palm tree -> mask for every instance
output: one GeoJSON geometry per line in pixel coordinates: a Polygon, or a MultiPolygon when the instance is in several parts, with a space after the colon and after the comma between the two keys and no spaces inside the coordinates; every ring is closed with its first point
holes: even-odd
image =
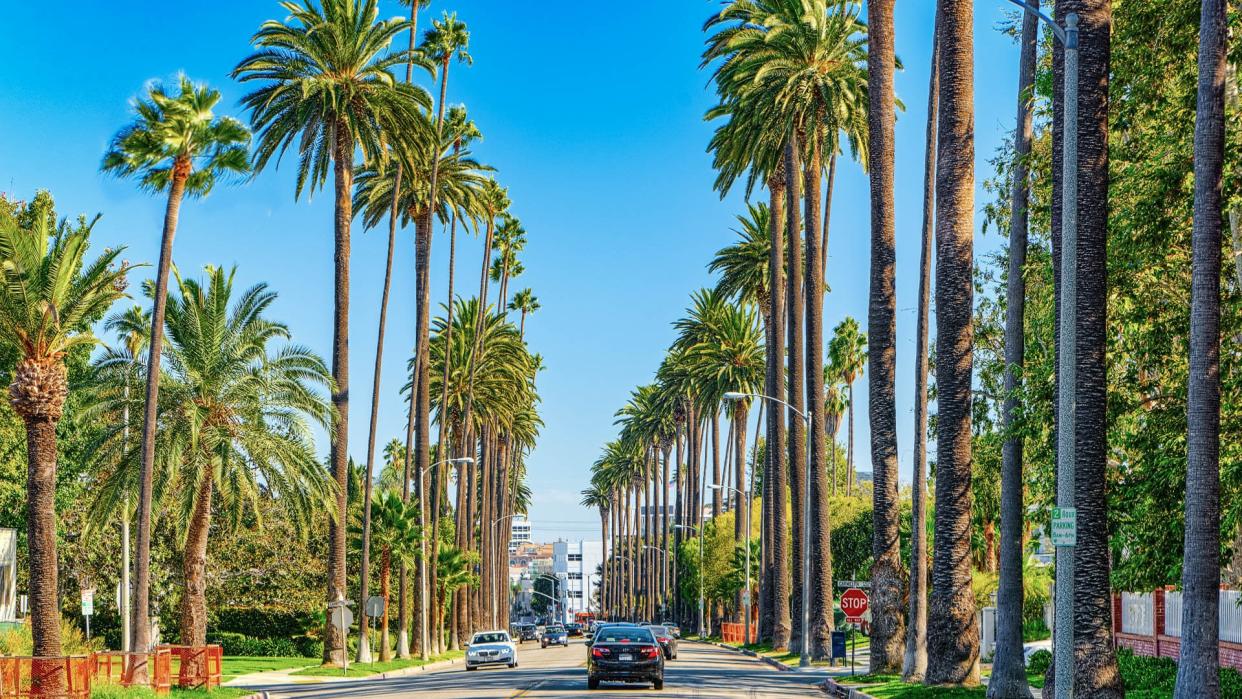
{"type": "MultiPolygon", "coordinates": [[[[55,223],[50,197],[42,194],[25,211],[28,222],[0,218],[0,337],[18,352],[9,389],[10,404],[23,422],[27,437],[27,535],[33,656],[61,656],[56,517],[57,426],[69,391],[65,356],[75,348],[98,343],[90,328],[124,292],[128,265],[115,266],[122,249],[110,249],[88,263],[86,255],[94,222],[55,223]]],[[[64,678],[56,673],[40,687],[53,692],[63,687],[64,678]]]]}
{"type": "Polygon", "coordinates": [[[384,601],[384,611],[380,618],[380,658],[382,663],[392,659],[392,649],[389,643],[389,616],[390,582],[393,559],[401,563],[411,563],[417,556],[421,534],[415,507],[403,501],[395,490],[384,490],[377,495],[372,514],[374,531],[370,542],[380,550],[380,595],[384,601]]]}
{"type": "Polygon", "coordinates": [[[721,274],[714,290],[720,294],[754,306],[758,309],[766,325],[769,319],[770,307],[769,280],[770,234],[770,208],[762,202],[757,204],[747,203],[747,213],[736,217],[739,225],[734,231],[739,238],[735,243],[719,250],[708,265],[709,271],[721,274]]]}
{"type": "Polygon", "coordinates": [[[857,321],[851,317],[847,317],[835,327],[833,337],[830,341],[828,352],[831,362],[838,369],[842,381],[846,384],[848,397],[847,430],[847,495],[851,495],[855,482],[854,447],[854,406],[853,383],[857,379],[868,359],[868,335],[861,332],[857,321]]]}
{"type": "MultiPolygon", "coordinates": [[[[427,147],[420,132],[409,128],[430,105],[428,94],[410,84],[397,82],[390,70],[408,60],[408,51],[387,52],[396,36],[410,25],[403,19],[378,20],[378,0],[309,0],[281,4],[290,13],[286,22],[268,20],[251,39],[257,50],[234,68],[232,76],[244,82],[257,81],[262,85],[242,98],[242,102],[251,112],[251,124],[260,136],[254,159],[255,170],[262,170],[275,155],[277,161],[296,140],[299,153],[295,197],[308,187],[313,191],[325,185],[330,165],[334,172],[334,331],[332,369],[335,386],[333,400],[338,422],[333,433],[330,461],[338,492],[330,529],[328,600],[344,599],[346,593],[345,546],[345,487],[348,471],[348,329],[350,236],[355,151],[361,152],[364,163],[382,163],[389,157],[391,145],[406,153],[427,147]]],[[[344,663],[345,641],[332,624],[325,625],[324,662],[344,663]]]]}
{"type": "Polygon", "coordinates": [[[972,592],[969,550],[971,527],[971,387],[973,352],[973,305],[972,264],[974,163],[973,72],[973,3],[968,0],[942,0],[940,7],[939,114],[936,201],[937,260],[936,265],[937,448],[933,571],[929,612],[928,665],[925,680],[929,685],[978,683],[978,629],[972,592]]]}
{"type": "Polygon", "coordinates": [[[936,152],[939,75],[939,11],[933,27],[933,42],[929,82],[927,119],[925,131],[925,154],[922,233],[920,260],[920,274],[916,329],[913,484],[912,489],[912,529],[909,601],[905,658],[902,672],[903,680],[910,682],[922,682],[927,668],[927,597],[928,593],[926,504],[927,500],[926,471],[927,406],[928,400],[927,382],[929,358],[928,331],[934,235],[936,152]]]}
{"type": "Polygon", "coordinates": [[[1195,139],[1195,181],[1189,376],[1185,547],[1183,570],[1184,610],[1187,619],[1179,661],[1174,697],[1215,699],[1220,696],[1218,635],[1220,568],[1220,359],[1222,186],[1227,38],[1227,4],[1218,0],[1201,1],[1198,88],[1195,139]]]}
{"type": "MultiPolygon", "coordinates": [[[[184,526],[183,572],[184,582],[180,613],[180,637],[185,644],[199,647],[206,643],[207,545],[217,499],[219,512],[229,514],[225,527],[237,528],[246,509],[257,509],[259,500],[270,492],[284,505],[295,525],[307,532],[315,515],[332,501],[334,484],[326,478],[314,448],[312,428],[331,428],[332,406],[318,388],[330,389],[331,379],[324,362],[307,348],[291,344],[273,348],[274,342],[290,340],[288,328],[264,316],[277,297],[261,283],[234,298],[232,272],[208,266],[204,282],[177,277],[177,293],[168,299],[166,325],[168,340],[164,393],[168,399],[158,415],[160,425],[153,498],[169,507],[184,526]]],[[[91,512],[94,522],[104,522],[141,480],[141,462],[122,454],[120,466],[101,487],[91,512]]],[[[107,446],[120,452],[122,425],[109,431],[107,446]]]]}
{"type": "Polygon", "coordinates": [[[518,276],[524,271],[524,267],[516,255],[524,249],[526,242],[526,230],[516,218],[506,214],[497,228],[492,247],[498,254],[491,267],[490,276],[491,280],[499,283],[498,292],[497,307],[503,311],[507,308],[508,300],[507,292],[509,279],[518,276]]]}
{"type": "MultiPolygon", "coordinates": [[[[168,191],[156,278],[147,366],[152,368],[147,377],[142,440],[144,471],[139,497],[135,614],[138,623],[133,626],[131,648],[146,649],[149,644],[149,612],[151,489],[152,480],[162,337],[169,272],[181,204],[184,197],[205,197],[219,180],[238,178],[250,172],[247,150],[251,135],[242,123],[230,117],[214,117],[213,110],[220,100],[220,93],[181,74],[175,94],[157,82],[149,85],[146,97],[134,100],[135,119],[114,136],[100,166],[102,171],[115,176],[139,179],[140,187],[151,192],[168,191]]],[[[139,679],[146,668],[139,668],[139,679]]]]}
{"type": "Polygon", "coordinates": [[[517,292],[509,303],[508,310],[518,312],[520,312],[519,331],[519,337],[524,338],[524,328],[526,317],[531,314],[539,310],[541,307],[539,300],[534,295],[531,289],[527,288],[517,292]]]}
{"type": "Polygon", "coordinates": [[[1029,185],[1027,164],[1033,136],[1032,106],[1038,20],[1033,12],[1025,12],[1020,44],[1020,60],[1014,150],[1006,305],[1004,402],[1002,406],[1001,429],[1007,436],[1003,446],[1001,482],[1001,525],[999,573],[997,596],[997,642],[988,694],[991,699],[1026,698],[1030,692],[1023,652],[1023,538],[1026,516],[1023,500],[1023,439],[1012,427],[1018,407],[1017,393],[1025,357],[1025,263],[1027,250],[1029,185]]]}

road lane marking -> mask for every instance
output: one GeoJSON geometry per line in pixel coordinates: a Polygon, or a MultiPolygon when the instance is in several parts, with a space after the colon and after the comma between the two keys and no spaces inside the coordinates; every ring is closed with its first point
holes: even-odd
{"type": "Polygon", "coordinates": [[[547,680],[540,680],[519,691],[509,696],[509,699],[518,699],[526,695],[533,690],[544,684],[547,680]]]}

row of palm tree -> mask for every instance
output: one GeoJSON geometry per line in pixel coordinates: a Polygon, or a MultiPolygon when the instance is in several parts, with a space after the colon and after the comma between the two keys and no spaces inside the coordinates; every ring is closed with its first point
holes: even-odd
{"type": "MultiPolygon", "coordinates": [[[[422,604],[413,649],[425,656],[451,646],[479,625],[497,626],[507,605],[507,522],[529,505],[525,459],[539,431],[535,377],[542,364],[525,343],[526,319],[540,304],[529,288],[510,294],[510,279],[521,274],[526,231],[510,213],[508,195],[468,150],[481,135],[461,107],[446,107],[451,60],[468,63],[469,31],[449,12],[416,42],[419,2],[411,2],[409,18],[380,19],[377,0],[282,2],[288,18],[264,23],[252,40],[256,51],[238,64],[232,76],[256,87],[242,98],[251,125],[215,113],[220,93],[181,75],[173,90],[154,82],[134,105],[134,120],[114,136],[100,169],[166,196],[167,205],[155,282],[143,287],[151,304],[113,317],[106,324],[123,336],[120,348],[107,350],[95,364],[98,387],[91,410],[114,417],[99,444],[101,486],[91,511],[95,526],[136,504],[137,543],[131,648],[150,647],[150,539],[156,511],[176,511],[184,525],[181,639],[199,645],[206,637],[205,578],[207,539],[214,511],[236,523],[260,493],[280,499],[300,526],[313,526],[313,513],[329,511],[328,602],[347,598],[350,234],[356,215],[368,229],[388,219],[389,239],[377,345],[362,511],[360,597],[369,597],[373,499],[382,524],[377,531],[385,599],[394,557],[399,567],[398,653],[407,657],[411,600],[422,604]],[[314,192],[332,180],[334,191],[334,339],[330,365],[289,341],[288,329],[264,316],[275,295],[260,285],[234,298],[231,272],[209,267],[204,282],[182,279],[173,264],[173,244],[183,198],[206,196],[218,182],[242,180],[278,163],[296,143],[295,197],[314,192]],[[372,492],[382,359],[398,228],[412,223],[415,231],[416,339],[407,387],[410,410],[397,510],[390,487],[372,492]],[[448,301],[441,317],[431,320],[429,248],[435,221],[447,228],[455,252],[457,227],[486,232],[479,297],[461,300],[455,295],[451,252],[448,301]],[[450,503],[444,465],[432,469],[432,410],[439,425],[436,460],[457,463],[457,506],[450,503]],[[420,541],[418,556],[398,555],[393,523],[416,516],[419,528],[398,538],[420,541]],[[330,440],[328,477],[314,455],[310,425],[323,427],[330,440]],[[430,93],[413,82],[415,67],[440,81],[434,117],[430,93]],[[142,415],[142,440],[129,444],[130,415],[142,415]],[[419,589],[408,590],[406,563],[418,567],[419,589]],[[499,283],[495,304],[488,300],[489,275],[499,283]],[[409,49],[395,49],[397,38],[409,31],[409,49]],[[441,530],[452,533],[452,546],[441,546],[441,530]],[[393,74],[404,66],[404,83],[393,74]]],[[[124,292],[127,266],[113,249],[87,265],[84,257],[91,224],[58,223],[37,212],[30,225],[6,224],[0,254],[6,263],[5,324],[24,349],[11,398],[32,433],[30,503],[34,632],[37,655],[59,654],[55,543],[55,425],[65,398],[64,356],[72,347],[97,342],[89,329],[124,292]]],[[[331,624],[325,628],[325,662],[343,662],[345,641],[331,624]]],[[[140,682],[147,669],[140,663],[133,672],[140,682]]],[[[358,654],[370,655],[365,633],[358,654]]]]}

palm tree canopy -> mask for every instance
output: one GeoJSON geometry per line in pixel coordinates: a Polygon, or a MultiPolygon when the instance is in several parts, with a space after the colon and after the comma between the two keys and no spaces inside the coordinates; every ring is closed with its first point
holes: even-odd
{"type": "Polygon", "coordinates": [[[740,227],[734,230],[738,237],[736,242],[718,251],[708,266],[709,271],[719,273],[720,277],[715,288],[716,292],[745,303],[757,305],[763,313],[767,313],[769,276],[768,267],[771,247],[769,226],[770,222],[770,211],[765,203],[749,204],[747,214],[736,216],[740,227]]]}
{"type": "Polygon", "coordinates": [[[241,61],[231,74],[241,82],[260,82],[260,86],[241,99],[251,113],[251,124],[259,136],[253,162],[256,170],[262,170],[274,155],[278,161],[296,140],[299,159],[295,194],[299,196],[308,185],[314,191],[325,183],[340,138],[346,138],[350,159],[356,146],[366,163],[384,162],[393,148],[414,153],[433,142],[430,132],[411,126],[426,123],[423,113],[430,109],[430,96],[421,88],[397,80],[390,70],[409,61],[426,68],[426,60],[407,51],[389,51],[396,36],[411,27],[407,19],[378,20],[378,0],[324,0],[317,6],[313,0],[282,2],[290,17],[284,22],[269,19],[251,39],[257,51],[241,61]]]}
{"type": "Polygon", "coordinates": [[[532,314],[540,309],[541,305],[538,299],[530,288],[525,288],[516,292],[508,304],[508,310],[521,313],[532,314]]]}
{"type": "Polygon", "coordinates": [[[433,20],[433,27],[425,32],[420,50],[432,60],[447,64],[455,55],[460,62],[468,65],[472,63],[472,58],[468,51],[470,34],[465,24],[458,20],[455,12],[450,14],[446,10],[440,20],[433,20]]]}
{"type": "Polygon", "coordinates": [[[0,219],[0,339],[17,347],[25,358],[37,360],[58,360],[73,347],[98,343],[90,325],[103,316],[115,301],[124,296],[129,264],[116,262],[125,248],[107,249],[92,261],[87,260],[90,235],[98,216],[89,222],[81,218],[72,224],[66,220],[52,221],[52,203],[50,197],[40,196],[32,203],[28,228],[14,219],[0,219]]]}
{"type": "MultiPolygon", "coordinates": [[[[484,196],[487,173],[493,171],[491,167],[479,163],[469,150],[452,149],[451,139],[447,137],[443,140],[437,174],[436,215],[442,223],[453,217],[465,221],[481,221],[486,215],[484,196]]],[[[393,189],[396,185],[396,169],[391,163],[360,167],[355,178],[354,210],[362,216],[364,227],[376,227],[391,211],[393,189]]],[[[404,226],[425,212],[429,199],[431,162],[428,151],[404,153],[398,204],[404,226]]],[[[429,127],[426,115],[418,117],[429,127]]]]}
{"type": "Polygon", "coordinates": [[[249,130],[237,119],[224,116],[216,117],[213,112],[221,97],[219,92],[202,84],[196,84],[183,74],[178,77],[175,93],[156,81],[148,86],[146,97],[134,100],[134,120],[114,136],[102,161],[101,169],[106,173],[121,177],[137,177],[143,189],[157,193],[168,189],[178,168],[185,177],[185,194],[194,197],[206,196],[221,178],[243,178],[250,171],[248,150],[251,137],[249,130]]]}
{"type": "Polygon", "coordinates": [[[830,366],[835,367],[837,374],[837,380],[850,384],[856,379],[868,357],[866,333],[861,332],[857,320],[849,316],[834,328],[833,336],[829,342],[828,353],[830,360],[830,366]]]}
{"type": "Polygon", "coordinates": [[[421,532],[418,522],[418,509],[416,504],[404,502],[399,494],[386,490],[378,493],[373,500],[371,518],[372,523],[371,544],[378,552],[387,550],[394,561],[411,565],[417,560],[421,538],[421,532]]]}
{"type": "MultiPolygon", "coordinates": [[[[169,296],[166,321],[167,343],[162,374],[154,497],[158,501],[177,499],[181,521],[188,521],[200,481],[210,475],[232,527],[239,523],[249,505],[253,513],[259,496],[270,493],[282,502],[297,527],[306,532],[320,512],[329,511],[335,488],[315,454],[312,428],[332,429],[334,413],[326,394],[334,384],[324,361],[306,348],[289,342],[289,329],[265,316],[277,295],[261,283],[234,297],[234,272],[208,266],[204,282],[178,277],[176,293],[169,296]]],[[[124,453],[118,427],[106,431],[97,454],[119,468],[103,483],[91,512],[93,522],[103,524],[128,493],[137,492],[142,460],[137,448],[124,453]]]]}

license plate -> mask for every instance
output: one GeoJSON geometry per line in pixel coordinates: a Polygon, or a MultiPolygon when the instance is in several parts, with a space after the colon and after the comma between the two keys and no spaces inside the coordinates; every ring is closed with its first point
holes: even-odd
{"type": "Polygon", "coordinates": [[[619,655],[619,660],[622,661],[631,661],[633,660],[633,656],[629,654],[623,654],[619,655]]]}

